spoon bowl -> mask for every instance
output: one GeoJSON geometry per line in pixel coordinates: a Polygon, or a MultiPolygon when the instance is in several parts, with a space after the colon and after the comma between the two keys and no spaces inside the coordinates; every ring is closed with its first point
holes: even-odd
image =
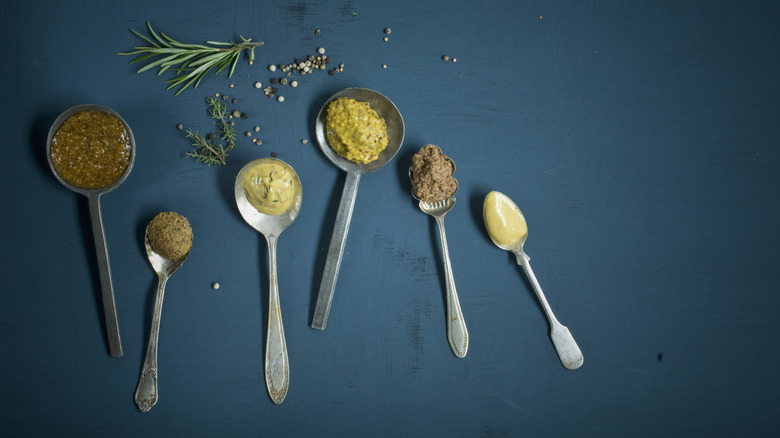
{"type": "Polygon", "coordinates": [[[569,329],[558,321],[553,312],[530,265],[530,257],[525,253],[523,248],[527,237],[527,224],[523,215],[519,209],[511,199],[502,193],[493,191],[486,196],[483,207],[483,216],[486,227],[491,239],[499,248],[513,252],[517,258],[517,262],[524,270],[547,317],[550,327],[550,336],[560,360],[566,369],[578,369],[583,363],[583,356],[569,329]]]}
{"type": "Polygon", "coordinates": [[[53,123],[48,134],[46,144],[46,154],[49,166],[56,179],[67,188],[87,197],[89,208],[94,242],[96,250],[107,336],[110,355],[115,358],[123,355],[109,262],[100,204],[100,196],[113,190],[121,184],[129,175],[133,167],[136,151],[134,136],[129,126],[117,112],[105,106],[94,104],[86,104],[72,107],[63,112],[53,123]],[[126,130],[130,147],[130,156],[128,166],[120,177],[109,185],[95,189],[87,189],[69,183],[57,172],[51,157],[51,143],[57,131],[68,118],[82,111],[98,111],[112,115],[120,120],[126,130]]]}
{"type": "Polygon", "coordinates": [[[377,170],[392,160],[402,145],[404,137],[404,120],[393,102],[379,92],[363,88],[347,88],[332,95],[322,106],[315,122],[315,132],[320,148],[328,159],[337,167],[347,173],[347,178],[343,189],[327,256],[311,326],[319,330],[325,330],[346,241],[361,175],[377,170]],[[364,164],[355,163],[337,154],[326,140],[326,118],[328,104],[341,97],[351,98],[358,101],[367,102],[386,123],[388,144],[375,161],[364,164]]]}
{"type": "Polygon", "coordinates": [[[289,362],[281,314],[278,288],[276,247],[278,235],[293,223],[300,210],[302,201],[302,189],[299,177],[292,167],[283,161],[272,158],[262,158],[250,162],[243,167],[237,176],[234,189],[237,206],[242,216],[246,222],[266,238],[269,255],[269,315],[264,366],[266,386],[273,403],[280,404],[286,396],[289,385],[289,362]],[[287,209],[279,214],[273,215],[261,213],[249,201],[244,185],[244,181],[250,171],[259,165],[275,164],[287,169],[292,175],[291,185],[295,198],[287,209]]]}
{"type": "Polygon", "coordinates": [[[164,257],[154,250],[148,238],[148,225],[145,237],[145,248],[151,265],[158,277],[158,283],[151,329],[144,363],[134,397],[136,404],[142,412],[148,412],[156,403],[158,399],[158,381],[157,364],[160,321],[165,289],[168,279],[176,270],[180,268],[189,255],[191,249],[181,258],[172,260],[164,257]]]}

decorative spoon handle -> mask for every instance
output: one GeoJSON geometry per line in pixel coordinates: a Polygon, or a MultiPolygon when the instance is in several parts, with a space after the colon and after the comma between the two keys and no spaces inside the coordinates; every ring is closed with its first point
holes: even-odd
{"type": "Polygon", "coordinates": [[[447,242],[444,224],[444,216],[435,216],[439,230],[442,249],[444,269],[446,278],[447,312],[447,333],[449,343],[453,352],[457,357],[462,358],[466,356],[468,348],[469,338],[468,333],[456,290],[454,278],[452,271],[447,242]]]}
{"type": "Polygon", "coordinates": [[[289,363],[280,307],[277,276],[276,249],[277,236],[268,235],[267,239],[269,254],[269,317],[266,342],[265,363],[265,379],[268,392],[274,403],[280,404],[286,396],[289,384],[289,363]]]}
{"type": "Polygon", "coordinates": [[[145,359],[137,388],[135,394],[135,401],[141,411],[146,412],[150,410],[156,403],[158,399],[157,365],[159,330],[162,307],[165,288],[168,278],[166,274],[158,274],[158,285],[151,328],[149,340],[145,359]]]}
{"type": "Polygon", "coordinates": [[[90,193],[88,197],[89,208],[92,226],[93,236],[96,249],[101,288],[107,335],[109,346],[109,352],[112,357],[121,357],[123,356],[113,289],[106,241],[103,227],[99,193],[90,193]]]}
{"type": "Polygon", "coordinates": [[[335,287],[345,246],[350,223],[356,199],[360,177],[360,173],[356,171],[348,171],[347,176],[335,222],[334,228],[327,256],[311,326],[316,329],[325,330],[335,287]]]}
{"type": "Polygon", "coordinates": [[[560,360],[566,369],[578,369],[583,363],[584,358],[577,344],[568,328],[560,323],[556,318],[550,306],[547,301],[539,283],[532,270],[530,264],[530,259],[521,249],[515,251],[518,263],[520,264],[528,277],[550,323],[550,336],[560,360]]]}

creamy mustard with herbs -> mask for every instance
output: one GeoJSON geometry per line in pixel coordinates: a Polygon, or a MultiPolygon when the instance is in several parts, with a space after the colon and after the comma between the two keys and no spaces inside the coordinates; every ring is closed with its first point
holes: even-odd
{"type": "Polygon", "coordinates": [[[290,167],[278,161],[263,162],[250,169],[246,174],[243,181],[243,187],[248,201],[259,213],[270,215],[276,215],[284,213],[295,203],[300,188],[300,184],[295,173],[290,167]]]}
{"type": "Polygon", "coordinates": [[[500,192],[492,191],[485,198],[483,206],[483,217],[487,231],[490,237],[495,244],[501,247],[513,247],[524,242],[527,232],[527,225],[523,215],[519,209],[510,198],[500,192]]]}
{"type": "Polygon", "coordinates": [[[340,156],[359,164],[366,164],[376,160],[388,144],[387,128],[385,120],[376,113],[367,102],[356,101],[350,98],[342,97],[333,101],[328,105],[326,117],[326,137],[329,144],[340,156]]]}

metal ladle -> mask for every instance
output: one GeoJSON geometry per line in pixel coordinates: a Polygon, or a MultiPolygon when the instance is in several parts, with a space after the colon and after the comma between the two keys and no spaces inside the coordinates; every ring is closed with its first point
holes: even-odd
{"type": "Polygon", "coordinates": [[[376,91],[362,88],[347,88],[330,97],[321,108],[315,123],[316,136],[321,149],[326,156],[334,165],[347,173],[347,177],[336,217],[311,326],[316,329],[325,330],[344,250],[352,214],[356,199],[358,186],[361,175],[377,170],[389,162],[397,153],[403,143],[404,135],[404,124],[402,116],[391,100],[376,91]],[[386,123],[388,140],[388,144],[376,160],[366,164],[358,164],[340,156],[329,145],[325,137],[327,107],[334,99],[345,97],[368,103],[386,123]]]}
{"type": "Polygon", "coordinates": [[[266,237],[269,255],[269,317],[266,340],[265,363],[265,379],[268,392],[273,402],[280,405],[286,396],[289,385],[289,363],[280,307],[277,276],[276,246],[278,237],[295,219],[300,211],[302,200],[302,190],[300,180],[294,170],[284,161],[272,158],[262,158],[250,162],[243,167],[237,176],[234,189],[237,206],[242,216],[248,224],[266,237]],[[261,214],[247,199],[243,183],[246,175],[253,167],[264,163],[276,163],[291,170],[296,197],[292,205],[285,211],[276,215],[261,214]]]}
{"type": "Polygon", "coordinates": [[[59,182],[69,189],[87,197],[89,208],[93,234],[93,238],[96,249],[106,329],[110,355],[114,357],[121,357],[123,354],[119,329],[108,254],[100,204],[100,196],[111,191],[120,185],[130,173],[134,164],[136,146],[132,131],[129,126],[116,111],[104,106],[95,104],[86,104],[72,107],[61,114],[54,122],[49,131],[46,144],[46,153],[49,166],[52,172],[59,182]],[[98,111],[110,114],[120,120],[127,132],[130,146],[130,157],[128,167],[122,175],[110,185],[96,189],[86,189],[70,184],[59,175],[51,159],[51,142],[58,129],[70,116],[84,111],[98,111]]]}

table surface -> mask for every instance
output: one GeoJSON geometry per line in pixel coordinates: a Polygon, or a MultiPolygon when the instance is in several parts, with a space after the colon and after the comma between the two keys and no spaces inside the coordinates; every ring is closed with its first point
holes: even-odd
{"type": "Polygon", "coordinates": [[[0,12],[5,97],[1,169],[0,428],[5,436],[457,436],[766,436],[780,429],[778,334],[780,218],[780,56],[780,5],[776,2],[463,1],[325,2],[45,2],[33,0],[4,6],[0,12]],[[131,174],[121,186],[100,198],[125,356],[109,357],[87,199],[63,187],[49,171],[45,139],[53,120],[70,106],[98,103],[116,110],[134,131],[138,154],[131,174]],[[393,99],[404,118],[407,136],[399,153],[386,167],[362,176],[329,320],[324,332],[309,327],[346,174],[329,163],[315,140],[314,119],[327,96],[348,87],[372,88],[393,99]],[[274,154],[294,166],[303,184],[303,210],[278,243],[279,290],[290,363],[290,392],[279,406],[266,393],[263,366],[268,307],[268,259],[265,239],[243,221],[233,199],[234,178],[245,162],[274,154]],[[139,45],[147,23],[181,42],[228,41],[244,36],[263,41],[252,66],[242,57],[232,77],[211,74],[195,88],[176,96],[164,86],[173,73],[142,72],[118,53],[139,45]],[[407,174],[413,153],[432,142],[456,162],[457,204],[445,219],[453,272],[470,336],[468,356],[457,359],[447,345],[442,255],[436,224],[413,201],[407,174]],[[191,255],[168,283],[159,338],[159,403],[142,414],[132,400],[147,346],[157,280],[143,252],[143,229],[160,211],[176,211],[190,219],[195,237],[191,255]],[[492,244],[482,222],[482,201],[491,189],[505,193],[522,209],[530,228],[526,251],[557,318],[571,329],[585,356],[583,367],[566,371],[554,352],[543,311],[513,256],[492,244]],[[176,124],[204,133],[213,131],[204,100],[216,92],[239,99],[228,107],[249,114],[237,120],[238,144],[225,166],[207,167],[185,156],[192,147],[176,124]],[[279,86],[285,102],[270,99],[252,85],[283,76],[266,68],[314,53],[320,46],[344,71],[297,76],[298,88],[279,86]],[[243,135],[257,125],[261,147],[243,135]]]}

